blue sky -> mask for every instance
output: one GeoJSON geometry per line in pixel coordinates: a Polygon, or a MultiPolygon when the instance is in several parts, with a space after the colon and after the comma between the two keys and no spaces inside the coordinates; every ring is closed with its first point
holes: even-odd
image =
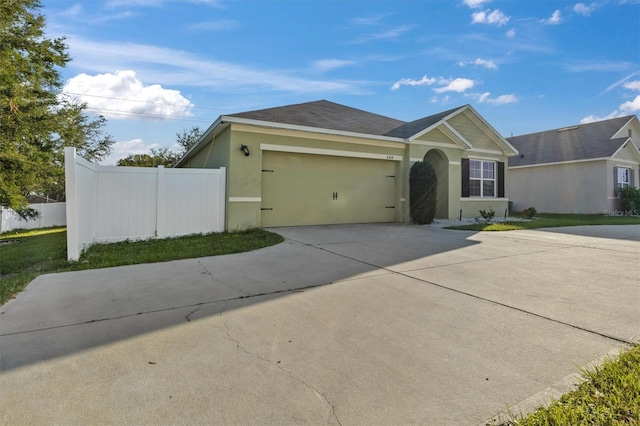
{"type": "Polygon", "coordinates": [[[640,0],[606,0],[591,2],[541,0],[422,0],[338,0],[42,0],[49,36],[66,36],[73,61],[63,71],[66,92],[88,103],[90,110],[108,117],[107,131],[115,137],[114,154],[103,163],[111,164],[130,153],[146,152],[152,147],[174,147],[177,132],[197,126],[204,130],[220,115],[324,99],[399,119],[409,121],[469,103],[505,137],[635,113],[640,109],[640,0]]]}

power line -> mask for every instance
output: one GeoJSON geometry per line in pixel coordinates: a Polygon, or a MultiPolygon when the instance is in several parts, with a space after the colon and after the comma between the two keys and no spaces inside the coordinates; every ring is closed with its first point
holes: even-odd
{"type": "MultiPolygon", "coordinates": [[[[104,99],[117,100],[129,102],[133,102],[144,103],[152,105],[187,107],[182,104],[175,104],[160,102],[154,102],[135,99],[124,98],[109,96],[88,94],[73,92],[64,91],[63,94],[91,97],[104,99]]],[[[221,111],[226,111],[220,108],[192,106],[189,108],[198,109],[210,110],[221,111]]]]}
{"type": "Polygon", "coordinates": [[[147,118],[161,120],[187,121],[196,122],[204,122],[211,123],[213,120],[209,118],[201,117],[176,117],[164,115],[156,114],[143,113],[122,111],[110,109],[103,108],[87,107],[86,109],[93,112],[104,115],[110,115],[147,118]]]}

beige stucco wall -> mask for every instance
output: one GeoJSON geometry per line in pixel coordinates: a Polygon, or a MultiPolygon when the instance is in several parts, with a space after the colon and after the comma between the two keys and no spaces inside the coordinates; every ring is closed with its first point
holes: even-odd
{"type": "MultiPolygon", "coordinates": [[[[404,152],[404,144],[391,142],[377,141],[366,141],[362,139],[333,135],[323,135],[319,137],[315,134],[285,130],[259,128],[243,125],[233,124],[230,142],[230,167],[233,172],[228,175],[228,194],[229,200],[227,225],[229,230],[261,226],[262,154],[261,144],[326,150],[343,151],[354,153],[366,153],[402,156],[404,152]],[[247,145],[251,154],[246,158],[239,148],[242,144],[247,145]],[[253,198],[257,201],[248,201],[253,198]]],[[[396,220],[401,220],[401,205],[400,196],[396,195],[396,220]]],[[[401,169],[401,161],[394,161],[398,174],[401,169]]],[[[401,188],[402,184],[396,179],[396,188],[401,188]]],[[[397,189],[396,194],[402,194],[397,189]]]]}
{"type": "Polygon", "coordinates": [[[611,208],[613,204],[613,166],[606,160],[595,161],[509,169],[509,195],[515,211],[520,211],[532,206],[536,208],[538,212],[559,213],[603,213],[611,208]]]}
{"type": "MultiPolygon", "coordinates": [[[[409,207],[409,171],[415,161],[422,160],[429,151],[437,152],[443,159],[438,165],[439,173],[446,176],[446,185],[442,184],[439,189],[438,216],[457,219],[462,208],[464,217],[478,217],[480,208],[487,209],[490,205],[500,215],[507,206],[508,199],[461,199],[461,158],[475,158],[477,152],[463,150],[444,133],[436,129],[410,143],[386,141],[323,133],[261,127],[229,122],[212,143],[203,144],[202,148],[191,157],[183,167],[227,167],[227,230],[236,230],[262,226],[261,213],[263,148],[272,150],[274,145],[281,147],[300,147],[324,152],[329,151],[339,156],[341,152],[390,156],[395,159],[384,160],[394,162],[396,181],[395,220],[399,222],[410,222],[409,207]],[[240,149],[241,144],[249,147],[250,155],[246,157],[240,149]]],[[[461,115],[457,122],[463,129],[456,128],[477,148],[499,153],[500,149],[467,115],[461,115]]],[[[482,152],[482,159],[489,158],[507,163],[507,156],[482,152]]],[[[505,179],[508,174],[505,166],[505,179]]]]}

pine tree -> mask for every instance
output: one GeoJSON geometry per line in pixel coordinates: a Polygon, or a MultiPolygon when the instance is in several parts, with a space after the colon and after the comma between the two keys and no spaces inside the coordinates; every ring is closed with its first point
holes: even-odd
{"type": "Polygon", "coordinates": [[[108,135],[103,135],[101,129],[104,124],[104,118],[91,119],[84,114],[86,105],[76,103],[59,95],[63,85],[59,70],[65,66],[70,60],[64,38],[48,39],[44,33],[46,20],[39,12],[42,6],[39,0],[1,0],[0,5],[0,204],[20,211],[27,206],[26,195],[30,192],[42,192],[64,187],[63,150],[64,145],[77,147],[81,154],[85,154],[95,160],[107,155],[113,142],[108,135]]]}

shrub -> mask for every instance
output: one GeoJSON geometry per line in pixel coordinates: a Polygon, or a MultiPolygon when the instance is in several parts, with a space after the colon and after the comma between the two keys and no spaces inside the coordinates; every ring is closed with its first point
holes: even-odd
{"type": "Polygon", "coordinates": [[[437,185],[437,178],[435,170],[431,164],[427,162],[420,161],[415,163],[410,170],[410,215],[415,224],[428,224],[432,222],[435,216],[436,207],[437,185]]]}
{"type": "Polygon", "coordinates": [[[627,211],[636,210],[640,210],[640,189],[631,186],[627,186],[619,190],[621,202],[621,206],[622,210],[627,211]]]}
{"type": "Polygon", "coordinates": [[[479,212],[481,216],[485,221],[489,222],[494,218],[495,214],[495,210],[490,206],[488,210],[487,211],[483,210],[479,210],[479,212]]]}
{"type": "Polygon", "coordinates": [[[532,218],[536,215],[537,211],[535,208],[535,207],[532,206],[524,210],[523,209],[523,213],[528,217],[526,218],[532,218]]]}

